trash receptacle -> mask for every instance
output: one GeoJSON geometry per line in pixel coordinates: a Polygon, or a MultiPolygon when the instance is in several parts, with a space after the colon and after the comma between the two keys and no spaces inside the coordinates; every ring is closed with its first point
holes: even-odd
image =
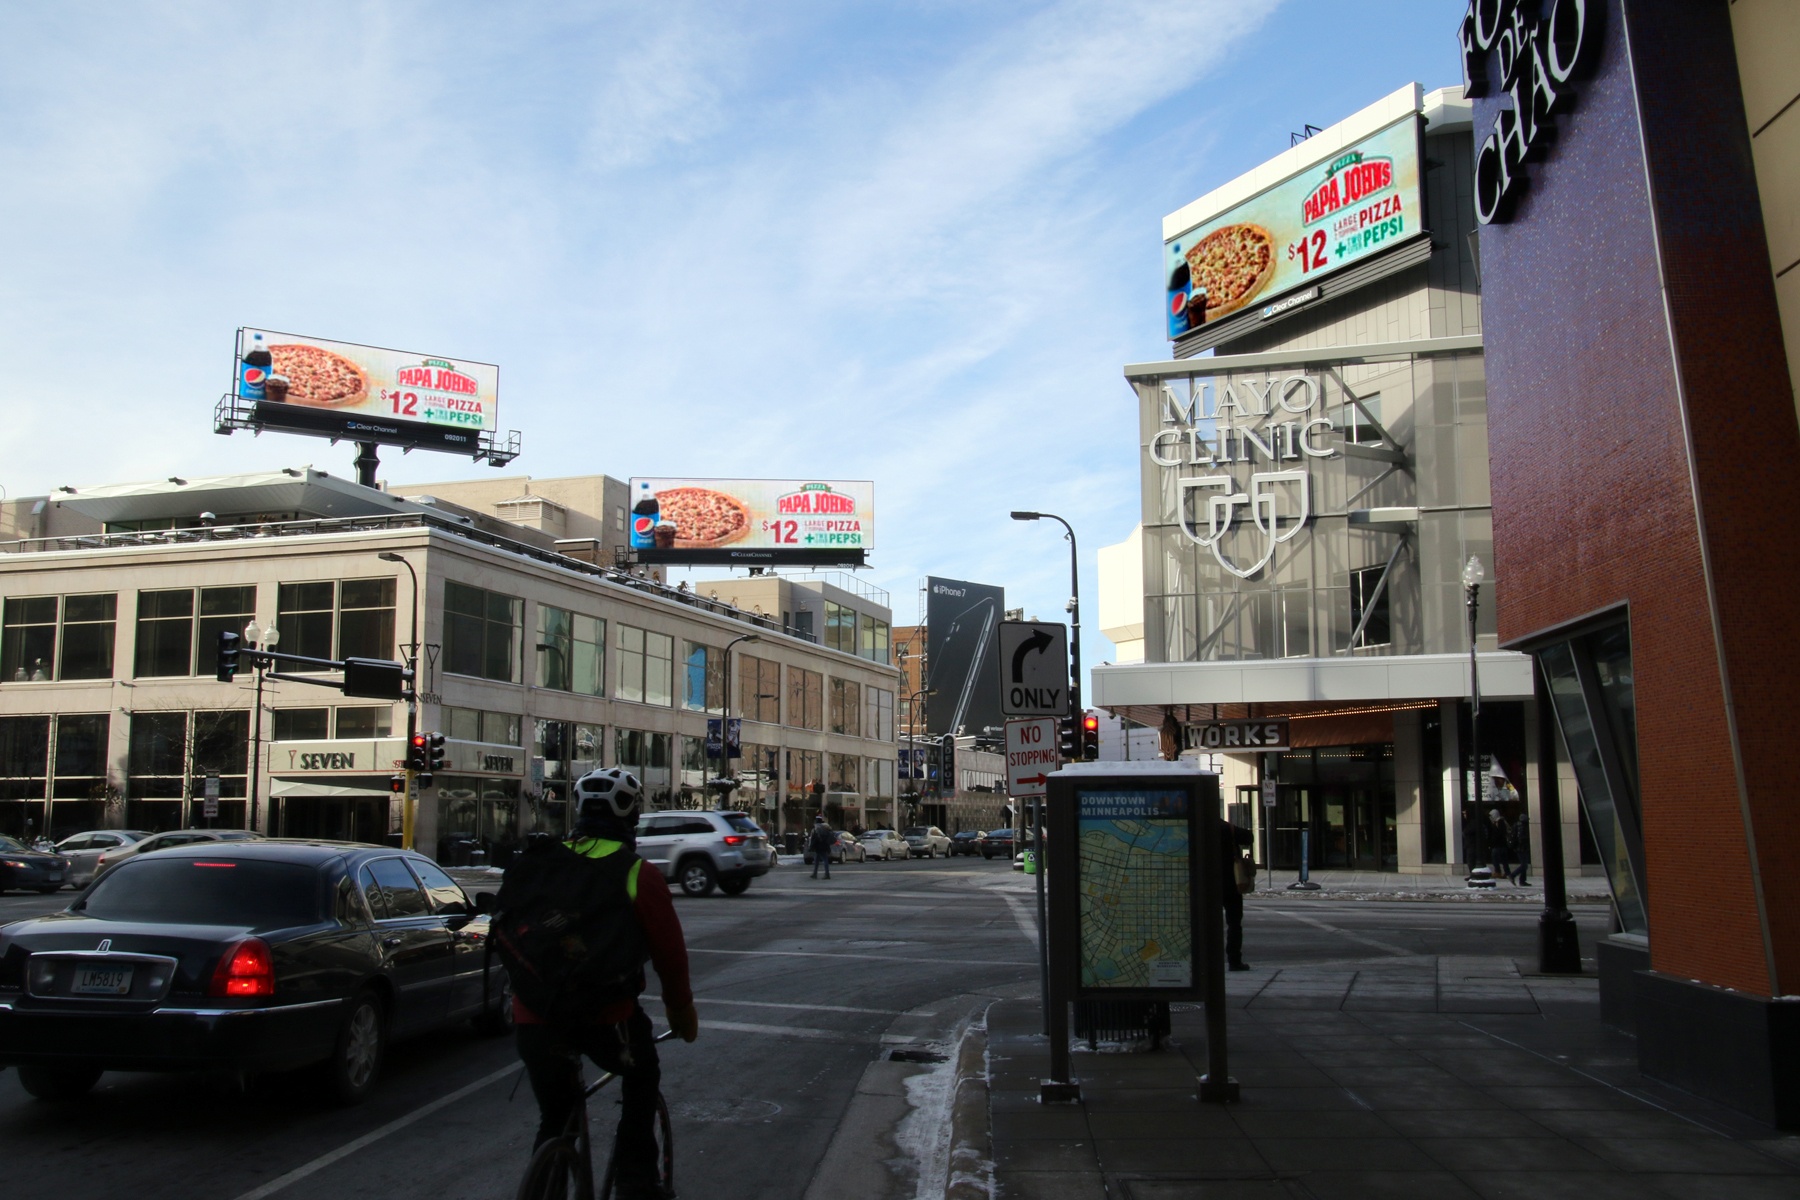
{"type": "Polygon", "coordinates": [[[469,854],[469,861],[468,865],[472,867],[486,867],[488,860],[488,854],[485,849],[475,848],[469,854]]]}
{"type": "Polygon", "coordinates": [[[1038,869],[1037,864],[1036,851],[1028,849],[1023,852],[1023,869],[1026,874],[1036,874],[1038,869]]]}

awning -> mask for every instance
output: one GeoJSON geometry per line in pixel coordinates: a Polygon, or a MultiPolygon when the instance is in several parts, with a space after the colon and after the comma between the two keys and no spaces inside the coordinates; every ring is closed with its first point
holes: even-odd
{"type": "Polygon", "coordinates": [[[378,786],[375,782],[351,781],[332,783],[313,779],[277,778],[271,780],[269,790],[271,798],[313,797],[318,798],[373,798],[392,799],[396,795],[385,782],[378,786]]]}

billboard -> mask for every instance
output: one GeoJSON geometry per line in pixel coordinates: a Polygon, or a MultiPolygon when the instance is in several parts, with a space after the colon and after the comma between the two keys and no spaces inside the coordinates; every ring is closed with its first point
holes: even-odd
{"type": "Polygon", "coordinates": [[[1006,721],[1001,711],[1001,685],[996,643],[998,627],[1005,614],[1004,588],[931,576],[927,581],[927,674],[925,686],[934,692],[925,698],[928,731],[934,735],[952,733],[981,734],[986,728],[1003,729],[1006,721]]]}
{"type": "Polygon", "coordinates": [[[784,480],[734,480],[632,477],[631,484],[630,540],[638,561],[648,563],[725,564],[861,565],[872,545],[873,483],[866,481],[784,480]]]}
{"type": "Polygon", "coordinates": [[[1167,335],[1175,340],[1211,322],[1252,306],[1277,307],[1270,302],[1425,232],[1421,208],[1420,129],[1417,117],[1408,117],[1166,241],[1164,271],[1167,287],[1167,335]]]}
{"type": "Polygon", "coordinates": [[[495,365],[250,328],[238,329],[233,391],[240,405],[251,407],[256,426],[362,441],[475,454],[497,426],[498,369],[495,365]]]}

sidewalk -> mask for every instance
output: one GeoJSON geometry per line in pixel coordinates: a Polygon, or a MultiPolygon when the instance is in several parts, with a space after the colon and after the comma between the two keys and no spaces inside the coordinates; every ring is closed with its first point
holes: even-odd
{"type": "MultiPolygon", "coordinates": [[[[1534,870],[1527,886],[1517,886],[1501,877],[1492,888],[1470,888],[1462,875],[1403,874],[1394,872],[1328,870],[1310,871],[1310,881],[1319,885],[1319,891],[1290,889],[1298,877],[1292,870],[1275,872],[1272,887],[1268,870],[1258,872],[1255,895],[1310,899],[1410,900],[1497,900],[1543,904],[1543,876],[1534,870]]],[[[1606,877],[1570,874],[1566,878],[1565,888],[1569,904],[1610,902],[1610,889],[1606,877]]]]}
{"type": "MultiPolygon", "coordinates": [[[[1201,1005],[1173,1005],[1171,1037],[1160,1050],[1076,1043],[1072,1070],[1082,1086],[1080,1103],[1041,1105],[1037,1085],[1048,1073],[1048,1049],[1036,1000],[998,1000],[986,1013],[987,1147],[999,1193],[1011,1200],[1327,1200],[1334,1197],[1431,1198],[1791,1197],[1800,1194],[1800,1137],[1779,1135],[1732,1112],[1638,1076],[1633,1040],[1599,1024],[1595,979],[1532,975],[1530,964],[1503,958],[1445,956],[1261,970],[1228,976],[1229,1052],[1243,1098],[1230,1106],[1198,1102],[1197,1079],[1208,1067],[1201,1005]]],[[[984,1131],[958,1127],[956,1142],[980,1147],[984,1131]]]]}

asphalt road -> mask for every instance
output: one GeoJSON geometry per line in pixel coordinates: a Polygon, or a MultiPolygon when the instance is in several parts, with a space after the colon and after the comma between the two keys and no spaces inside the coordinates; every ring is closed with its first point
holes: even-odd
{"type": "MultiPolygon", "coordinates": [[[[802,1196],[866,1066],[884,1053],[883,1035],[900,1026],[913,1036],[949,1035],[972,997],[1036,994],[1031,883],[1001,861],[958,859],[840,866],[830,882],[813,881],[798,863],[781,866],[740,897],[677,901],[690,945],[703,1034],[695,1045],[664,1044],[664,1089],[675,1115],[680,1191],[685,1195],[785,1199],[802,1196]],[[934,1012],[927,1021],[903,1018],[915,1009],[934,1012]]],[[[213,1077],[108,1074],[88,1100],[66,1106],[28,1098],[11,1071],[0,1073],[0,1188],[10,1200],[175,1196],[212,1200],[370,1196],[444,1199],[510,1196],[526,1157],[536,1110],[520,1079],[510,1042],[454,1029],[393,1047],[381,1087],[367,1104],[349,1111],[324,1108],[291,1076],[238,1083],[213,1077]]],[[[1514,904],[1256,900],[1247,907],[1245,956],[1258,967],[1387,957],[1402,954],[1535,955],[1536,908],[1514,904]]],[[[0,897],[0,923],[58,907],[64,899],[0,897]]],[[[1584,950],[1605,932],[1605,910],[1580,913],[1584,950]]],[[[610,1127],[607,1105],[593,1111],[610,1127]]]]}

